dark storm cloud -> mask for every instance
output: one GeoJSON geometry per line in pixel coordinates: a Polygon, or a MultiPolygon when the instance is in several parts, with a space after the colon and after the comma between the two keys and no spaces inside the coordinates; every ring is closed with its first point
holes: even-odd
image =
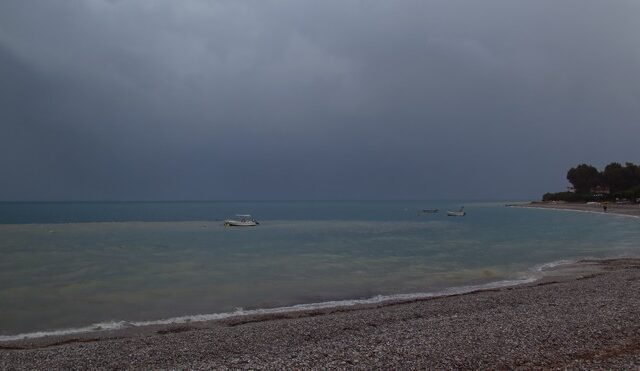
{"type": "Polygon", "coordinates": [[[502,197],[528,197],[562,187],[565,169],[578,162],[639,161],[640,115],[640,28],[637,24],[640,8],[636,1],[561,1],[393,1],[94,1],[55,2],[3,1],[0,5],[0,193],[3,199],[158,199],[295,198],[502,197]]]}

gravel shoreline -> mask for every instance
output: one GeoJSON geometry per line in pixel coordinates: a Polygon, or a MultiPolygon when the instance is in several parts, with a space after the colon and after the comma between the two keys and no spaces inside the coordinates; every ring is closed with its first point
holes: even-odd
{"type": "Polygon", "coordinates": [[[584,212],[615,215],[630,217],[640,218],[640,205],[608,203],[606,213],[604,210],[603,206],[598,204],[574,203],[565,203],[543,202],[538,201],[524,204],[514,204],[509,206],[513,207],[532,208],[543,209],[560,210],[584,212]]]}
{"type": "Polygon", "coordinates": [[[389,303],[357,308],[337,308],[296,313],[234,318],[208,322],[148,327],[0,343],[0,369],[281,369],[285,368],[308,369],[432,368],[447,369],[579,368],[640,369],[640,258],[596,261],[584,261],[557,269],[541,280],[531,284],[400,303],[389,303]]]}

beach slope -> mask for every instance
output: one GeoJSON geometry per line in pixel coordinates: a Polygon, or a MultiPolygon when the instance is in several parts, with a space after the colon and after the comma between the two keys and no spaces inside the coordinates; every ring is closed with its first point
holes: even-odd
{"type": "Polygon", "coordinates": [[[256,317],[239,317],[218,321],[90,333],[71,337],[55,337],[0,343],[0,369],[89,369],[120,368],[221,369],[230,368],[305,369],[314,368],[361,369],[382,368],[479,369],[548,368],[602,368],[635,369],[640,367],[640,259],[619,259],[600,261],[584,261],[559,271],[531,284],[431,299],[358,308],[340,308],[256,317]]]}

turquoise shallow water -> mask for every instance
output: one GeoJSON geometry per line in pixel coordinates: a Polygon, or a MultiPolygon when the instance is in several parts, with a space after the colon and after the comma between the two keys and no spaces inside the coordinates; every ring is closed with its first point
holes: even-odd
{"type": "Polygon", "coordinates": [[[445,288],[527,278],[536,265],[566,259],[636,255],[640,250],[640,220],[622,217],[544,210],[505,208],[502,203],[464,203],[469,214],[463,218],[446,217],[444,213],[419,214],[421,208],[456,209],[462,202],[422,201],[363,201],[356,202],[64,203],[40,204],[0,203],[0,275],[0,336],[46,330],[73,328],[109,321],[147,321],[192,314],[233,312],[237,309],[273,308],[299,304],[441,290],[445,288]],[[220,220],[236,213],[253,213],[262,224],[254,228],[223,228],[220,220]]]}

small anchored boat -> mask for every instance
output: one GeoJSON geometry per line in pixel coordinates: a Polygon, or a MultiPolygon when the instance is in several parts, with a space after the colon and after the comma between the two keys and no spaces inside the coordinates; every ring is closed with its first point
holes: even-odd
{"type": "Polygon", "coordinates": [[[457,211],[447,211],[447,216],[450,216],[461,217],[466,215],[466,212],[464,211],[464,207],[462,207],[457,211]]]}
{"type": "Polygon", "coordinates": [[[239,215],[235,215],[237,219],[228,219],[224,221],[224,226],[255,226],[259,225],[259,222],[254,219],[251,215],[246,214],[242,215],[243,214],[239,215]]]}
{"type": "Polygon", "coordinates": [[[439,211],[439,209],[424,209],[423,208],[422,213],[438,213],[439,211]]]}

